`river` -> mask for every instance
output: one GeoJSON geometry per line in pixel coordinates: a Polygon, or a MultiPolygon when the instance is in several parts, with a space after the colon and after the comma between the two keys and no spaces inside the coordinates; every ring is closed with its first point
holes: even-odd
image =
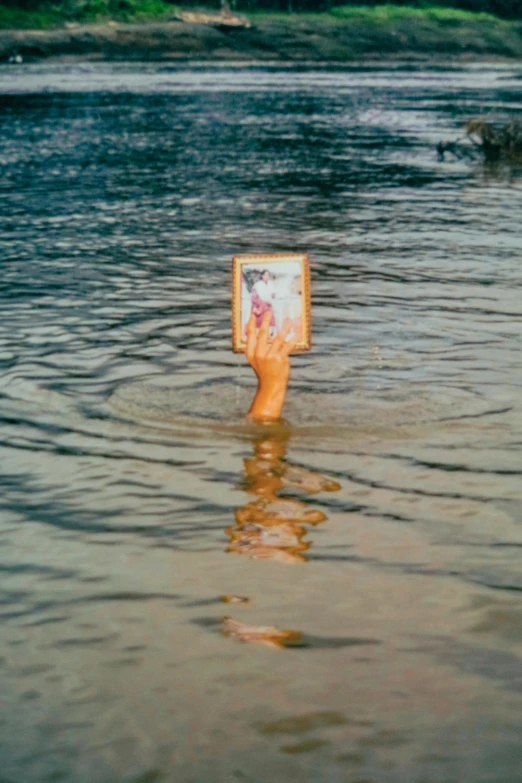
{"type": "Polygon", "coordinates": [[[0,449],[1,469],[0,746],[2,783],[287,783],[520,783],[522,764],[522,352],[522,169],[435,156],[437,141],[458,138],[466,119],[520,117],[522,91],[520,65],[501,64],[421,66],[377,63],[340,68],[229,65],[42,63],[0,69],[0,300],[0,449]],[[252,428],[243,418],[253,391],[252,371],[231,349],[230,300],[234,253],[307,251],[312,267],[313,350],[294,359],[284,425],[252,428]]]}

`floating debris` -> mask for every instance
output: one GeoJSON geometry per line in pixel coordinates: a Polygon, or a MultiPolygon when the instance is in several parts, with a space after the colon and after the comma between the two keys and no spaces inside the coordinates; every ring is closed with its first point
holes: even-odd
{"type": "Polygon", "coordinates": [[[509,160],[513,162],[522,163],[522,123],[516,119],[501,125],[495,125],[480,119],[468,121],[465,127],[468,139],[481,150],[487,162],[495,162],[502,159],[509,160]]]}
{"type": "Polygon", "coordinates": [[[487,163],[496,163],[501,161],[522,164],[522,122],[513,119],[506,123],[493,123],[480,118],[476,118],[468,121],[465,126],[465,137],[454,141],[439,142],[437,146],[437,153],[439,161],[444,161],[446,152],[459,159],[469,158],[476,159],[480,157],[487,163]]]}

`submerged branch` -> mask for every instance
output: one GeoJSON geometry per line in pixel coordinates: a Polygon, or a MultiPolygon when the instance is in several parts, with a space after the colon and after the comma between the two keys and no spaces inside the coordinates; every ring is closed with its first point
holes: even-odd
{"type": "Polygon", "coordinates": [[[465,137],[456,141],[440,142],[437,147],[438,160],[443,161],[446,153],[450,153],[458,159],[482,157],[486,163],[495,163],[501,161],[518,164],[522,164],[522,121],[512,120],[503,124],[488,122],[480,118],[468,120],[465,126],[465,137]]]}

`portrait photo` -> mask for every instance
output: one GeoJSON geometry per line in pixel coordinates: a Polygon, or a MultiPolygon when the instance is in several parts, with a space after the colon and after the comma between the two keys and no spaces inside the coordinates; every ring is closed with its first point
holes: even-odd
{"type": "Polygon", "coordinates": [[[243,352],[246,347],[246,325],[250,317],[254,315],[256,328],[260,327],[266,314],[270,313],[269,330],[269,337],[273,337],[289,322],[290,329],[287,339],[299,338],[295,351],[305,351],[310,349],[310,313],[309,262],[305,254],[237,255],[233,261],[233,347],[235,352],[243,352]]]}

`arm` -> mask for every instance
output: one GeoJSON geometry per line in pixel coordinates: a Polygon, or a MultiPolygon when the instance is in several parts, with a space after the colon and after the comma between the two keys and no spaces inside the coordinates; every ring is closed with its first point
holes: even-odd
{"type": "Polygon", "coordinates": [[[247,325],[247,339],[246,356],[248,361],[255,371],[258,381],[258,387],[248,414],[251,419],[264,421],[273,421],[280,418],[290,374],[289,354],[298,342],[298,338],[286,341],[287,336],[291,328],[290,322],[277,334],[273,341],[269,342],[269,329],[272,317],[271,311],[264,314],[260,329],[256,331],[255,316],[251,316],[247,325]]]}

